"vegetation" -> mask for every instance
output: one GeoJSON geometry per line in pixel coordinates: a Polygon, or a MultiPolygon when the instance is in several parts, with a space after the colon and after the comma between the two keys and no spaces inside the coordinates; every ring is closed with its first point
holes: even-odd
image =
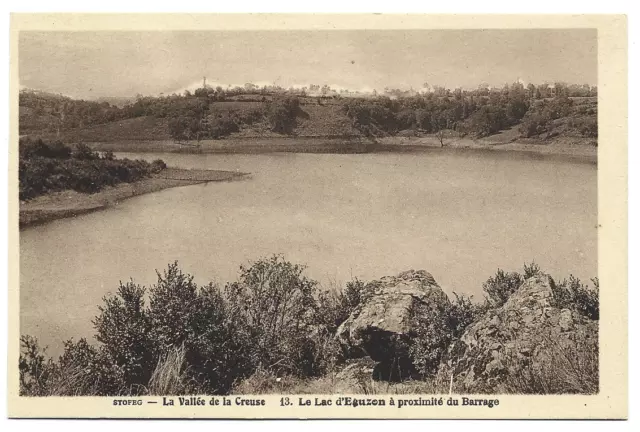
{"type": "Polygon", "coordinates": [[[578,340],[576,346],[564,345],[547,337],[539,343],[545,347],[542,361],[536,362],[523,362],[515,358],[510,358],[507,364],[508,368],[517,368],[519,374],[507,374],[501,386],[501,392],[509,394],[597,394],[599,387],[599,352],[597,338],[591,338],[584,340],[578,340]]]}
{"type": "Polygon", "coordinates": [[[593,320],[599,320],[599,282],[598,278],[592,278],[593,287],[591,288],[581,283],[580,279],[576,278],[571,274],[568,280],[564,280],[558,284],[554,282],[552,285],[555,306],[561,308],[566,308],[571,309],[593,320]]]}
{"type": "MultiPolygon", "coordinates": [[[[545,137],[562,134],[590,138],[597,138],[597,89],[586,85],[580,86],[557,83],[553,85],[525,86],[518,82],[499,88],[481,86],[475,90],[451,89],[427,86],[428,90],[420,92],[391,89],[371,95],[336,91],[327,86],[311,85],[301,89],[285,89],[275,86],[260,88],[252,84],[234,88],[204,87],[192,92],[154,97],[138,95],[134,100],[120,107],[104,102],[77,101],[66,97],[24,90],[20,95],[21,116],[20,129],[22,134],[68,134],[74,137],[74,131],[101,124],[130,124],[131,119],[150,119],[143,131],[151,140],[166,136],[178,142],[207,139],[220,139],[254,125],[259,125],[258,130],[287,135],[294,134],[308,116],[305,109],[326,108],[324,115],[339,115],[361,134],[371,137],[394,135],[402,131],[438,135],[443,146],[442,131],[454,131],[460,136],[485,137],[517,125],[524,138],[545,137]]],[[[325,130],[324,134],[331,135],[333,131],[325,130]]],[[[118,128],[110,131],[117,135],[118,128]]]]}
{"type": "Polygon", "coordinates": [[[538,136],[545,133],[550,134],[558,134],[561,132],[555,129],[560,125],[557,119],[568,118],[565,125],[568,129],[572,130],[574,135],[592,138],[598,137],[597,122],[597,108],[594,106],[583,105],[575,106],[574,100],[564,96],[549,101],[545,100],[535,104],[527,111],[519,128],[522,136],[527,137],[538,136]]]}
{"type": "Polygon", "coordinates": [[[58,141],[46,143],[39,139],[35,140],[21,139],[19,143],[19,200],[26,200],[50,192],[70,189],[84,193],[93,193],[99,191],[105,186],[109,186],[124,182],[134,182],[166,168],[166,164],[159,159],[151,163],[141,160],[116,159],[112,152],[105,152],[101,154],[93,151],[87,146],[83,144],[79,144],[74,147],[69,147],[58,141]]]}
{"type": "MultiPolygon", "coordinates": [[[[291,388],[303,393],[337,384],[336,372],[345,360],[335,338],[337,327],[372,294],[372,285],[356,279],[348,283],[344,290],[322,291],[317,283],[304,275],[304,267],[290,263],[279,256],[272,256],[241,267],[238,281],[220,287],[213,284],[199,286],[174,263],[157,276],[157,282],[147,289],[133,282],[121,283],[116,294],[106,296],[93,322],[97,344],[93,346],[84,339],[65,341],[63,354],[56,360],[46,357],[45,352],[31,336],[21,337],[20,367],[20,394],[36,396],[55,395],[222,394],[233,392],[271,392],[291,388]]],[[[417,389],[444,389],[446,380],[436,372],[447,346],[495,305],[488,301],[478,304],[458,294],[442,312],[440,321],[418,316],[417,333],[412,335],[411,356],[421,379],[394,385],[363,381],[355,392],[381,393],[390,392],[408,393],[417,389]]],[[[542,369],[527,369],[526,374],[505,380],[506,391],[516,391],[533,382],[534,388],[546,391],[579,391],[597,384],[597,350],[585,346],[586,352],[566,352],[568,348],[560,347],[557,352],[549,353],[551,362],[542,369]]],[[[598,295],[572,278],[553,287],[559,307],[569,307],[591,319],[598,319],[598,295]]],[[[484,285],[490,289],[487,294],[502,300],[510,291],[514,273],[499,272],[484,285]]],[[[541,270],[534,264],[526,266],[521,279],[536,275],[541,270]]]]}

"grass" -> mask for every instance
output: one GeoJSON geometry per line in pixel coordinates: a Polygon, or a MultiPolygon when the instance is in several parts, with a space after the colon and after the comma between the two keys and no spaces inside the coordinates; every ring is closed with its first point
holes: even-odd
{"type": "Polygon", "coordinates": [[[346,379],[338,373],[332,372],[322,377],[311,379],[305,379],[289,376],[280,377],[263,370],[259,370],[250,377],[236,384],[232,390],[233,394],[362,394],[369,395],[392,394],[446,394],[449,390],[449,383],[444,380],[435,378],[429,381],[411,380],[395,383],[374,380],[370,378],[354,379],[346,379]]]}
{"type": "MultiPolygon", "coordinates": [[[[544,348],[534,362],[525,363],[515,358],[509,359],[506,366],[509,371],[503,378],[498,388],[497,394],[597,394],[599,390],[599,363],[598,344],[595,338],[581,340],[577,345],[563,344],[548,337],[543,340],[544,348]]],[[[384,394],[461,394],[477,394],[486,393],[480,388],[469,388],[459,384],[450,387],[450,374],[443,369],[434,377],[424,380],[411,380],[395,383],[376,381],[370,378],[347,379],[334,372],[315,379],[302,379],[288,376],[280,377],[264,371],[259,371],[234,387],[232,392],[239,394],[363,394],[371,395],[384,394]]]]}
{"type": "Polygon", "coordinates": [[[136,140],[167,140],[171,139],[168,127],[168,120],[165,118],[157,118],[150,116],[139,117],[85,127],[66,130],[62,132],[58,138],[55,134],[49,134],[43,138],[61,139],[65,142],[82,142],[136,140]]]}
{"type": "Polygon", "coordinates": [[[543,348],[535,362],[521,363],[516,359],[511,359],[507,365],[511,372],[505,378],[500,387],[501,392],[512,394],[597,394],[599,390],[599,355],[597,338],[581,339],[575,344],[561,343],[550,337],[545,337],[542,342],[543,348]]]}
{"type": "Polygon", "coordinates": [[[184,395],[198,392],[191,392],[188,385],[189,381],[186,372],[186,363],[185,358],[186,352],[184,346],[180,346],[169,351],[158,363],[150,379],[147,394],[152,395],[184,395]]]}

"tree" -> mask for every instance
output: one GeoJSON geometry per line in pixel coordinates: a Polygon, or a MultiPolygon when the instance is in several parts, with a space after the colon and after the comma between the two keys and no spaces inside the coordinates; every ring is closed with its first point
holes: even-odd
{"type": "Polygon", "coordinates": [[[441,129],[436,132],[436,136],[438,139],[441,145],[441,147],[444,147],[444,143],[445,133],[443,129],[441,129]]]}
{"type": "Polygon", "coordinates": [[[295,96],[286,96],[284,97],[274,98],[269,105],[267,111],[267,115],[270,122],[272,130],[275,132],[288,134],[292,131],[296,123],[296,118],[299,108],[299,99],[295,96]]]}

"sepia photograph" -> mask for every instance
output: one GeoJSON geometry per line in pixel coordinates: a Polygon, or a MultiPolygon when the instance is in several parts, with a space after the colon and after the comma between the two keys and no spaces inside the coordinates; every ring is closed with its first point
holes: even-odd
{"type": "MultiPolygon", "coordinates": [[[[513,396],[602,396],[606,381],[601,345],[625,367],[612,373],[626,377],[626,342],[604,332],[600,304],[610,295],[606,317],[618,316],[626,333],[626,279],[605,278],[601,243],[627,227],[613,226],[599,208],[603,194],[625,206],[626,195],[607,194],[600,166],[603,152],[626,152],[626,141],[603,140],[602,78],[599,72],[599,31],[596,25],[506,26],[432,28],[395,25],[363,28],[280,26],[273,19],[271,28],[165,28],[82,28],[13,26],[15,139],[11,141],[15,178],[15,300],[9,303],[17,318],[9,364],[17,398],[32,403],[66,397],[99,397],[110,409],[137,404],[152,409],[203,406],[200,417],[225,416],[223,409],[272,407],[275,417],[301,417],[304,406],[363,407],[390,418],[405,409],[461,409],[466,407],[493,414],[513,396]]],[[[626,242],[616,268],[626,271],[626,242]]],[[[610,157],[604,165],[626,174],[626,165],[612,165],[610,157]]]]}

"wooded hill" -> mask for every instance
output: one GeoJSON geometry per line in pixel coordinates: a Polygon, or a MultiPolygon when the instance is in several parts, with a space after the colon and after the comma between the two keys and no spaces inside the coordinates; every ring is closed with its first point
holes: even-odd
{"type": "Polygon", "coordinates": [[[239,89],[230,90],[202,88],[190,94],[150,97],[138,96],[135,101],[119,107],[106,102],[84,101],[42,92],[24,91],[20,92],[20,135],[62,139],[67,142],[98,142],[140,140],[198,141],[208,139],[222,139],[229,136],[242,137],[297,136],[322,137],[378,137],[400,135],[434,134],[446,130],[477,138],[489,136],[509,128],[517,127],[520,137],[544,139],[555,136],[597,138],[597,100],[594,89],[585,90],[580,87],[556,86],[553,93],[517,83],[500,89],[480,89],[471,91],[440,89],[434,92],[409,96],[343,97],[339,95],[312,97],[300,92],[257,89],[239,89]]]}

